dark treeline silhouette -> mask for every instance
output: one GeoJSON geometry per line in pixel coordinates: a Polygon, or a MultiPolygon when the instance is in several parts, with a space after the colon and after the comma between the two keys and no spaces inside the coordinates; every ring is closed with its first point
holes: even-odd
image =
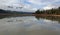
{"type": "Polygon", "coordinates": [[[16,12],[14,11],[6,10],[0,9],[0,14],[14,14],[16,12]]]}
{"type": "Polygon", "coordinates": [[[60,7],[59,7],[55,9],[53,8],[49,10],[40,10],[42,11],[38,10],[34,13],[36,14],[60,14],[60,7]]]}
{"type": "Polygon", "coordinates": [[[6,10],[0,9],[0,14],[32,14],[34,12],[28,12],[16,11],[6,10]]]}

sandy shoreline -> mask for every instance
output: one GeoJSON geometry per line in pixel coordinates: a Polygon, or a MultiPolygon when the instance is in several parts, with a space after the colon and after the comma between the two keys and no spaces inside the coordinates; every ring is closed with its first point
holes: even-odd
{"type": "Polygon", "coordinates": [[[60,17],[60,15],[52,14],[34,14],[34,16],[56,16],[60,17]]]}
{"type": "Polygon", "coordinates": [[[60,15],[52,14],[0,14],[0,16],[56,16],[60,17],[60,15]]]}

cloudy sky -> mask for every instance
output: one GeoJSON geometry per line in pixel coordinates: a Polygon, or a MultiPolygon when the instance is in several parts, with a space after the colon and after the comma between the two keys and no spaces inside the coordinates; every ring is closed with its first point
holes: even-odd
{"type": "Polygon", "coordinates": [[[47,9],[56,8],[60,6],[60,0],[0,0],[0,9],[11,10],[19,11],[32,12],[36,11],[38,9],[45,9],[46,10],[47,9]],[[13,7],[11,8],[7,7],[9,6],[13,7]],[[22,8],[21,9],[21,7],[22,7],[22,8]]]}

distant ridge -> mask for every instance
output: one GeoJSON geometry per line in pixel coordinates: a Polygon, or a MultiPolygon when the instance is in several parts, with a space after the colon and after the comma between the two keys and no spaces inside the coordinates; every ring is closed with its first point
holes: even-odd
{"type": "Polygon", "coordinates": [[[0,13],[9,14],[33,14],[33,12],[28,12],[18,11],[14,11],[6,10],[0,9],[0,13]]]}

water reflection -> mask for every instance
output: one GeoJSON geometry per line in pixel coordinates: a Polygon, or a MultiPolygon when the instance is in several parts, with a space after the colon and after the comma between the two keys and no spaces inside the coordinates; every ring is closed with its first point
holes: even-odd
{"type": "MultiPolygon", "coordinates": [[[[8,16],[8,15],[4,15],[4,16],[0,15],[0,19],[3,19],[3,18],[10,18],[10,17],[14,17],[14,16],[8,16]]],[[[16,16],[15,17],[16,17],[16,16]]]]}
{"type": "Polygon", "coordinates": [[[0,16],[0,19],[2,19],[8,16],[0,16]]]}
{"type": "Polygon", "coordinates": [[[60,17],[52,16],[45,16],[47,17],[43,16],[44,17],[40,16],[35,16],[39,21],[40,18],[49,20],[56,21],[60,22],[60,17]]]}
{"type": "MultiPolygon", "coordinates": [[[[50,17],[44,17],[32,16],[20,16],[18,17],[8,17],[10,18],[7,17],[0,19],[0,35],[60,35],[60,23],[59,25],[58,21],[53,20],[52,21],[50,17]],[[37,18],[37,19],[36,20],[36,18],[37,18]]],[[[53,18],[52,17],[52,19],[53,19],[53,18]]]]}

